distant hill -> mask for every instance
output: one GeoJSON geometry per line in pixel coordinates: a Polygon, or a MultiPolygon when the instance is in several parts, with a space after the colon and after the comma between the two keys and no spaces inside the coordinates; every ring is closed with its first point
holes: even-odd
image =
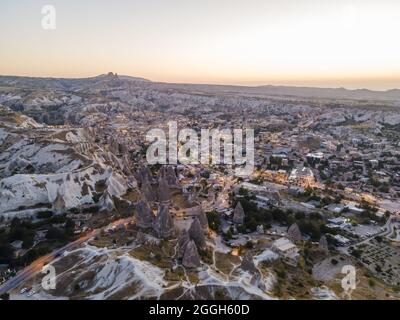
{"type": "Polygon", "coordinates": [[[33,77],[11,76],[0,76],[0,86],[12,86],[21,87],[49,89],[72,90],[88,87],[99,84],[105,82],[125,81],[140,82],[150,82],[149,80],[137,77],[126,76],[122,75],[122,76],[109,72],[111,73],[103,74],[98,76],[85,78],[63,78],[41,77],[33,77]]]}
{"type": "Polygon", "coordinates": [[[395,89],[384,91],[376,91],[364,89],[351,90],[343,88],[326,88],[266,85],[262,86],[246,86],[224,85],[202,84],[189,84],[171,83],[153,82],[143,78],[124,75],[118,75],[109,71],[109,73],[87,78],[71,78],[31,77],[9,76],[0,76],[0,86],[10,86],[43,89],[78,90],[100,85],[115,86],[128,82],[133,82],[140,85],[158,88],[187,90],[208,93],[228,93],[248,95],[271,96],[281,96],[307,98],[326,99],[353,100],[384,101],[393,101],[400,102],[400,89],[395,89]]]}
{"type": "Polygon", "coordinates": [[[327,88],[307,87],[285,86],[275,86],[271,85],[257,86],[218,85],[198,84],[182,84],[158,83],[159,86],[178,88],[189,90],[193,90],[202,91],[210,93],[235,93],[251,95],[270,96],[285,96],[306,98],[329,99],[352,100],[388,101],[400,101],[400,89],[395,89],[384,91],[376,91],[365,89],[361,89],[351,90],[343,88],[327,88]]]}

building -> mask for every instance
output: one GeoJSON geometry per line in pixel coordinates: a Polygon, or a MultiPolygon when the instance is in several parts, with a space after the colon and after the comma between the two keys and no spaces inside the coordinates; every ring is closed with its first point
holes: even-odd
{"type": "Polygon", "coordinates": [[[347,238],[343,236],[339,235],[334,235],[333,237],[336,242],[339,246],[345,246],[350,244],[350,240],[347,238]]]}
{"type": "Polygon", "coordinates": [[[276,252],[284,258],[284,261],[292,265],[296,265],[300,255],[299,254],[299,250],[296,245],[289,240],[289,239],[283,237],[276,240],[274,241],[272,245],[272,250],[276,252]]]}
{"type": "Polygon", "coordinates": [[[294,183],[300,186],[305,187],[309,187],[314,185],[315,183],[315,178],[313,173],[311,169],[307,167],[303,167],[302,169],[293,169],[289,177],[289,182],[294,183]]]}

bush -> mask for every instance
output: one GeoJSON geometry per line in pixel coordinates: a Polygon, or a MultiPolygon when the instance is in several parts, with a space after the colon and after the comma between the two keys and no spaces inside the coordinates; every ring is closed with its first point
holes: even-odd
{"type": "Polygon", "coordinates": [[[65,232],[61,229],[53,227],[49,228],[47,233],[46,235],[46,239],[51,240],[63,240],[67,237],[66,236],[65,232]]]}
{"type": "Polygon", "coordinates": [[[53,216],[53,212],[51,211],[40,211],[42,212],[38,212],[36,216],[38,217],[36,218],[43,219],[47,219],[53,216]]]}
{"type": "Polygon", "coordinates": [[[219,227],[221,223],[220,217],[219,213],[214,210],[210,212],[209,212],[206,214],[209,226],[212,230],[217,231],[218,231],[219,227]]]}

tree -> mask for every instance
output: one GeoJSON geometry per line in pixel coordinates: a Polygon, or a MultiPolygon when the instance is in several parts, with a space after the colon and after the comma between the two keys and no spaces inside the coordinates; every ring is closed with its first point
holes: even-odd
{"type": "Polygon", "coordinates": [[[7,243],[5,243],[0,245],[0,262],[4,262],[6,263],[10,261],[13,257],[14,253],[14,250],[12,246],[7,243]]]}
{"type": "Polygon", "coordinates": [[[212,230],[217,231],[218,231],[219,227],[221,223],[220,217],[219,213],[214,210],[212,211],[207,213],[207,217],[209,226],[212,230]]]}
{"type": "Polygon", "coordinates": [[[0,298],[2,300],[9,300],[10,298],[10,297],[9,293],[5,293],[1,295],[0,298]]]}
{"type": "Polygon", "coordinates": [[[61,229],[53,227],[52,227],[50,228],[49,228],[47,233],[46,235],[46,239],[51,240],[64,240],[65,238],[65,233],[61,229]]]}
{"type": "Polygon", "coordinates": [[[254,217],[252,217],[245,222],[246,229],[248,229],[253,232],[257,229],[257,224],[258,226],[256,219],[255,221],[254,217]]]}

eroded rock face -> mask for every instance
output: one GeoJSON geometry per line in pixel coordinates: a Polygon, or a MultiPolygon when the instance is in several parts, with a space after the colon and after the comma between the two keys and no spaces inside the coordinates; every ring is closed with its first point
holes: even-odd
{"type": "Polygon", "coordinates": [[[169,201],[171,198],[171,194],[170,189],[167,182],[164,178],[160,178],[159,180],[158,191],[158,199],[160,202],[169,201]]]}
{"type": "Polygon", "coordinates": [[[189,234],[187,230],[183,230],[180,234],[178,238],[178,250],[177,255],[178,253],[178,258],[183,258],[186,248],[186,247],[190,240],[189,234]]]}
{"type": "Polygon", "coordinates": [[[243,208],[240,202],[241,201],[239,201],[236,206],[234,210],[233,218],[233,222],[237,224],[243,224],[244,222],[244,218],[245,216],[243,208]]]}
{"type": "Polygon", "coordinates": [[[151,184],[153,182],[153,178],[150,170],[147,166],[143,166],[136,174],[136,178],[141,185],[147,183],[151,184]]]}
{"type": "Polygon", "coordinates": [[[182,265],[187,268],[195,268],[200,267],[201,263],[200,264],[200,259],[196,245],[194,241],[190,240],[187,244],[185,250],[182,262],[182,265]]]}
{"type": "Polygon", "coordinates": [[[253,257],[252,257],[251,253],[247,252],[244,256],[241,263],[241,269],[252,273],[257,273],[258,271],[253,261],[253,257]]]}
{"type": "Polygon", "coordinates": [[[151,228],[154,222],[154,215],[147,202],[140,200],[136,207],[135,217],[136,219],[136,225],[141,228],[151,228]]]}
{"type": "Polygon", "coordinates": [[[145,181],[142,185],[142,186],[141,190],[144,196],[147,201],[152,202],[157,200],[157,194],[153,186],[147,181],[145,181]]]}
{"type": "Polygon", "coordinates": [[[160,205],[158,209],[158,211],[153,227],[158,237],[164,239],[172,236],[175,233],[173,220],[172,218],[169,211],[168,206],[164,205],[160,205]]]}
{"type": "Polygon", "coordinates": [[[198,206],[187,209],[187,214],[191,216],[194,216],[198,218],[201,225],[204,230],[207,231],[209,226],[208,224],[208,220],[206,214],[202,208],[201,204],[200,206],[199,204],[198,206]]]}
{"type": "Polygon", "coordinates": [[[267,292],[267,288],[264,281],[263,280],[261,275],[260,272],[256,272],[258,273],[254,273],[250,280],[250,283],[254,286],[258,287],[260,289],[265,292],[267,292]]]}
{"type": "Polygon", "coordinates": [[[302,240],[302,236],[299,228],[297,224],[295,223],[291,225],[288,230],[288,235],[291,240],[296,241],[300,241],[302,240]]]}
{"type": "Polygon", "coordinates": [[[53,210],[57,213],[61,213],[64,212],[65,208],[65,201],[60,191],[58,191],[57,194],[56,198],[53,204],[52,205],[53,210]]]}
{"type": "Polygon", "coordinates": [[[208,219],[206,214],[202,208],[200,206],[199,219],[200,223],[203,229],[207,231],[209,227],[208,223],[208,219]]]}
{"type": "Polygon", "coordinates": [[[115,209],[115,205],[113,200],[109,192],[107,191],[105,191],[102,195],[99,200],[99,203],[100,211],[104,211],[109,212],[113,211],[115,209]]]}
{"type": "Polygon", "coordinates": [[[325,237],[327,236],[323,235],[320,240],[319,243],[319,249],[323,251],[327,252],[329,251],[327,238],[325,237]]]}
{"type": "Polygon", "coordinates": [[[168,186],[173,187],[178,187],[178,181],[174,168],[171,166],[165,166],[160,170],[160,174],[162,178],[164,178],[168,185],[168,186]]]}
{"type": "Polygon", "coordinates": [[[192,223],[189,229],[189,234],[190,238],[194,241],[198,249],[201,250],[205,249],[206,245],[204,233],[203,229],[201,226],[199,219],[196,217],[192,222],[192,223]]]}

